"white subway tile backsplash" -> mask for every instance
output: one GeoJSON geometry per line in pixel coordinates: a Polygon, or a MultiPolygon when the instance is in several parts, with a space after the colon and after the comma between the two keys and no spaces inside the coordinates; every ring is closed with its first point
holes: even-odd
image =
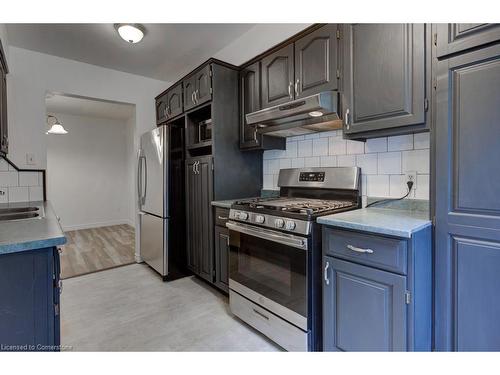
{"type": "Polygon", "coordinates": [[[43,187],[41,186],[31,186],[27,189],[29,189],[29,200],[32,201],[38,201],[43,200],[43,187]]]}
{"type": "Polygon", "coordinates": [[[19,172],[19,186],[38,186],[39,184],[38,176],[38,172],[19,172]]]}
{"type": "Polygon", "coordinates": [[[384,138],[380,138],[368,139],[365,144],[365,153],[387,152],[387,138],[383,137],[384,138]]]}
{"type": "Polygon", "coordinates": [[[402,174],[401,161],[401,152],[387,152],[378,154],[378,174],[402,174]]]}
{"type": "Polygon", "coordinates": [[[313,140],[312,150],[313,156],[324,156],[328,155],[329,147],[329,145],[328,138],[319,138],[313,140]]]}
{"type": "Polygon", "coordinates": [[[6,187],[0,187],[0,203],[8,203],[8,188],[6,187]]]}
{"type": "Polygon", "coordinates": [[[422,133],[414,134],[414,149],[426,149],[430,148],[430,134],[431,133],[427,132],[426,133],[422,133]]]}
{"type": "Polygon", "coordinates": [[[18,172],[16,171],[3,171],[5,172],[0,172],[0,186],[9,187],[14,187],[19,185],[19,181],[18,172]]]}
{"type": "Polygon", "coordinates": [[[279,173],[280,165],[280,159],[271,159],[273,160],[268,160],[268,170],[270,174],[275,174],[279,173]]]}
{"type": "Polygon", "coordinates": [[[324,138],[333,137],[337,136],[337,131],[326,131],[328,132],[323,132],[319,133],[320,138],[324,138]]]}
{"type": "Polygon", "coordinates": [[[292,142],[287,142],[286,145],[286,157],[289,158],[293,158],[298,156],[297,152],[298,146],[297,140],[292,142]]]}
{"type": "Polygon", "coordinates": [[[300,168],[304,167],[304,158],[296,158],[292,159],[292,168],[300,168]]]}
{"type": "Polygon", "coordinates": [[[363,174],[369,175],[373,174],[377,174],[377,154],[362,154],[360,155],[356,155],[356,165],[361,168],[363,174]]]}
{"type": "Polygon", "coordinates": [[[320,165],[320,158],[316,156],[314,157],[310,157],[304,158],[304,166],[307,167],[316,167],[320,165]]]}
{"type": "Polygon", "coordinates": [[[356,166],[356,162],[355,155],[338,155],[337,158],[337,166],[340,167],[347,167],[356,166]]]}
{"type": "Polygon", "coordinates": [[[8,192],[9,197],[8,198],[9,202],[24,202],[29,201],[29,192],[28,187],[9,187],[9,194],[8,192]]]}
{"type": "Polygon", "coordinates": [[[429,199],[430,187],[430,175],[428,174],[418,174],[417,176],[417,180],[415,192],[415,198],[420,199],[429,199]]]}
{"type": "Polygon", "coordinates": [[[430,156],[428,148],[423,150],[419,150],[405,151],[402,154],[402,172],[404,173],[410,171],[417,171],[417,173],[425,174],[429,174],[430,160],[430,156]]]}
{"type": "Polygon", "coordinates": [[[273,189],[273,175],[271,174],[266,174],[264,175],[263,176],[263,188],[266,189],[273,189]]]}
{"type": "MultiPolygon", "coordinates": [[[[389,176],[390,180],[390,184],[389,188],[390,192],[390,196],[393,198],[399,198],[405,195],[406,195],[408,189],[407,186],[404,175],[393,175],[389,176]]],[[[412,196],[412,194],[409,195],[412,196]]]]}
{"type": "MultiPolygon", "coordinates": [[[[279,169],[284,169],[291,168],[291,159],[279,159],[279,169]]],[[[276,172],[279,173],[279,172],[280,171],[276,172]]]]}
{"type": "Polygon", "coordinates": [[[343,138],[336,136],[338,137],[333,137],[329,138],[329,155],[345,155],[346,153],[346,140],[342,139],[343,138]]]}
{"type": "Polygon", "coordinates": [[[337,157],[335,156],[321,156],[320,159],[320,166],[325,167],[336,167],[337,165],[337,157]]]}
{"type": "Polygon", "coordinates": [[[8,171],[9,169],[9,164],[4,159],[0,158],[0,171],[8,171]]]}
{"type": "Polygon", "coordinates": [[[367,175],[367,195],[373,197],[389,197],[389,175],[367,175]]]}
{"type": "Polygon", "coordinates": [[[347,154],[363,154],[364,152],[364,142],[357,141],[347,140],[347,154]]]}
{"type": "Polygon", "coordinates": [[[308,140],[299,141],[298,144],[298,157],[308,157],[312,156],[312,140],[308,139],[308,140]]]}
{"type": "Polygon", "coordinates": [[[405,135],[388,137],[388,151],[394,151],[409,150],[413,149],[413,134],[409,134],[411,135],[405,135]]]}
{"type": "Polygon", "coordinates": [[[315,134],[308,136],[300,136],[287,138],[287,151],[264,151],[263,171],[264,183],[264,189],[278,189],[277,184],[279,169],[324,166],[322,167],[339,166],[360,166],[362,174],[361,178],[363,201],[366,201],[366,196],[399,198],[407,193],[407,187],[404,174],[407,171],[418,171],[416,189],[410,193],[409,198],[428,199],[429,195],[429,140],[428,133],[371,139],[367,140],[366,143],[342,139],[342,130],[315,134]]]}

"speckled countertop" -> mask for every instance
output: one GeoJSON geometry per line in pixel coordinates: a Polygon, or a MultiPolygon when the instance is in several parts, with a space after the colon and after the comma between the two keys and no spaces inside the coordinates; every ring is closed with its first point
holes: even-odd
{"type": "Polygon", "coordinates": [[[49,202],[43,202],[28,202],[5,204],[0,204],[0,208],[39,206],[43,206],[44,212],[44,216],[40,218],[29,219],[13,221],[0,221],[0,255],[61,245],[66,243],[66,238],[57,218],[49,202]]]}
{"type": "Polygon", "coordinates": [[[406,238],[411,238],[412,234],[426,227],[431,225],[428,211],[424,210],[407,209],[383,207],[372,207],[319,217],[316,222],[325,225],[351,229],[406,238]]]}

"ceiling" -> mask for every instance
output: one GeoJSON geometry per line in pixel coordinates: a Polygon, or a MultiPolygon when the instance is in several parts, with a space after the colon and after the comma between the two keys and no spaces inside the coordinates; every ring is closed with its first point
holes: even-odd
{"type": "Polygon", "coordinates": [[[86,98],[76,97],[54,94],[47,94],[46,99],[46,103],[47,113],[57,113],[81,116],[119,120],[127,120],[135,115],[135,105],[90,99],[86,98]]]}
{"type": "Polygon", "coordinates": [[[146,34],[143,40],[136,44],[130,44],[121,39],[112,24],[96,24],[6,24],[7,32],[10,45],[61,57],[170,82],[175,81],[181,75],[186,73],[252,28],[256,24],[145,24],[146,34]]]}

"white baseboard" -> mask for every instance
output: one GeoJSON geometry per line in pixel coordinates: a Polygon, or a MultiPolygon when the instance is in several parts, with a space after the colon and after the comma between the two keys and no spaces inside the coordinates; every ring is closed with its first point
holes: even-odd
{"type": "Polygon", "coordinates": [[[131,226],[134,227],[135,225],[132,221],[127,219],[122,219],[124,220],[116,220],[101,222],[90,223],[74,225],[67,226],[63,225],[63,231],[71,231],[78,230],[95,228],[109,226],[126,224],[131,226]]]}

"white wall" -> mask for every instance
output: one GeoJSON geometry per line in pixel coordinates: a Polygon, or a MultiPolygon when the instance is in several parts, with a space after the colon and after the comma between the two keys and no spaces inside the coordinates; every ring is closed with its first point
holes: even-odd
{"type": "Polygon", "coordinates": [[[281,24],[257,24],[237,39],[216,53],[213,57],[236,65],[240,65],[272,47],[280,43],[311,25],[312,24],[290,24],[285,23],[281,24]]]}
{"type": "Polygon", "coordinates": [[[115,120],[55,113],[69,134],[63,136],[47,135],[47,196],[61,220],[64,231],[127,223],[133,225],[134,215],[131,216],[131,207],[134,203],[130,188],[130,164],[129,152],[133,147],[133,140],[130,136],[130,122],[123,120],[115,120]]]}
{"type": "Polygon", "coordinates": [[[408,198],[429,199],[429,180],[430,154],[429,133],[422,133],[372,139],[362,142],[342,139],[342,130],[288,138],[287,137],[286,150],[273,150],[264,152],[263,173],[264,189],[276,190],[279,169],[295,167],[323,166],[328,167],[357,166],[361,168],[362,176],[362,194],[365,202],[367,197],[384,197],[397,198],[406,194],[407,188],[405,177],[405,173],[411,171],[417,172],[417,181],[408,198]]]}
{"type": "MultiPolygon", "coordinates": [[[[140,76],[117,71],[79,62],[10,46],[9,51],[8,99],[9,103],[8,119],[9,123],[9,138],[10,146],[9,158],[21,168],[46,169],[47,153],[45,94],[51,92],[70,94],[99,99],[135,104],[136,108],[136,124],[134,132],[134,152],[138,147],[140,134],[156,127],[154,97],[166,88],[169,83],[140,76]],[[36,164],[28,166],[25,161],[27,152],[34,153],[36,164]]],[[[136,254],[138,259],[139,240],[139,236],[136,236],[136,254]]],[[[136,217],[136,229],[138,229],[138,218],[136,217]]]]}

